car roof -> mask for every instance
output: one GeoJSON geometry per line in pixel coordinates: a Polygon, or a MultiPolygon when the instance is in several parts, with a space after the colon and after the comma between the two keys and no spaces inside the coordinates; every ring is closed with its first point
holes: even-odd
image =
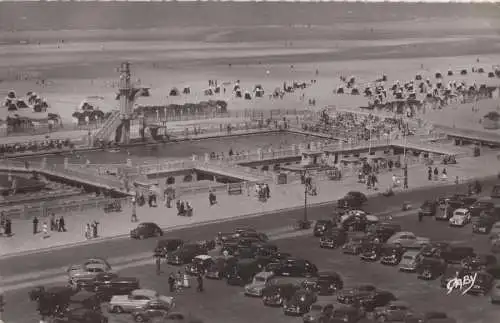
{"type": "Polygon", "coordinates": [[[135,295],[133,296],[139,295],[143,296],[154,297],[158,296],[158,294],[156,291],[149,289],[136,289],[131,292],[131,295],[135,295]]]}
{"type": "Polygon", "coordinates": [[[85,265],[85,268],[89,269],[90,268],[107,268],[107,265],[102,263],[92,263],[85,265]]]}
{"type": "Polygon", "coordinates": [[[418,250],[410,250],[406,251],[403,255],[403,257],[406,256],[415,256],[419,254],[421,252],[418,250]]]}
{"type": "Polygon", "coordinates": [[[320,271],[319,273],[318,271],[318,276],[321,277],[328,276],[332,276],[336,277],[340,275],[339,274],[333,271],[320,271]]]}
{"type": "Polygon", "coordinates": [[[401,232],[396,232],[393,236],[411,235],[416,235],[412,232],[406,231],[399,231],[401,232]]]}
{"type": "Polygon", "coordinates": [[[139,226],[157,226],[157,224],[152,222],[142,222],[137,225],[139,226]]]}
{"type": "Polygon", "coordinates": [[[409,304],[408,303],[403,301],[396,300],[389,303],[391,304],[388,305],[396,306],[400,306],[409,307],[409,304]]]}
{"type": "Polygon", "coordinates": [[[207,260],[212,259],[212,257],[208,255],[199,255],[193,258],[201,260],[203,261],[207,260]]]}
{"type": "Polygon", "coordinates": [[[465,208],[460,208],[458,209],[457,209],[454,211],[455,213],[460,212],[465,213],[469,212],[469,210],[465,208]]]}
{"type": "Polygon", "coordinates": [[[266,278],[273,277],[274,275],[274,273],[272,272],[260,272],[256,274],[255,277],[261,277],[266,278]]]}

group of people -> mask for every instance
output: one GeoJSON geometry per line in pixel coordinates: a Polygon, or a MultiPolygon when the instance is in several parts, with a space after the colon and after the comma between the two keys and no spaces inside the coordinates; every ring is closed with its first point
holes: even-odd
{"type": "Polygon", "coordinates": [[[97,238],[98,236],[98,227],[100,223],[95,220],[91,222],[90,222],[85,225],[85,230],[84,234],[86,239],[90,239],[97,238]]]}
{"type": "MultiPolygon", "coordinates": [[[[50,236],[49,232],[67,232],[66,226],[65,219],[63,215],[56,217],[55,213],[51,213],[49,217],[49,221],[44,220],[41,227],[41,231],[43,234],[42,238],[47,238],[50,236]]],[[[39,227],[40,221],[36,215],[32,220],[33,230],[33,235],[40,233],[39,227]]]]}
{"type": "Polygon", "coordinates": [[[0,144],[0,154],[11,154],[27,152],[33,152],[50,150],[68,148],[72,146],[72,142],[68,139],[64,140],[48,140],[36,142],[19,143],[7,144],[0,144]]]}
{"type": "MultiPolygon", "coordinates": [[[[169,291],[172,293],[186,288],[190,288],[191,286],[190,281],[190,277],[185,273],[180,272],[182,271],[178,271],[177,274],[171,273],[169,275],[168,279],[169,291]]],[[[197,291],[199,292],[203,292],[204,290],[203,276],[199,273],[196,277],[197,285],[197,291]]]]}
{"type": "Polygon", "coordinates": [[[0,236],[9,237],[10,237],[13,235],[12,230],[12,221],[10,217],[8,216],[3,212],[1,212],[0,217],[0,236]]]}
{"type": "Polygon", "coordinates": [[[435,180],[433,181],[443,180],[443,181],[448,179],[448,176],[446,168],[443,168],[441,172],[440,172],[436,166],[433,170],[429,165],[427,172],[427,177],[429,181],[435,180]]]}

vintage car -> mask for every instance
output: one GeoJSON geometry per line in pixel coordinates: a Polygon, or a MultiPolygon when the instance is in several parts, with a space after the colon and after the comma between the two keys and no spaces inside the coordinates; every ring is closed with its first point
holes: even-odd
{"type": "Polygon", "coordinates": [[[466,269],[472,271],[476,271],[485,270],[490,267],[497,265],[497,258],[492,254],[477,254],[473,256],[471,256],[466,258],[461,261],[461,265],[466,269]]]}
{"type": "Polygon", "coordinates": [[[436,212],[438,208],[438,202],[433,200],[426,200],[420,207],[418,210],[418,214],[422,216],[435,216],[436,212]]]}
{"type": "Polygon", "coordinates": [[[153,300],[146,303],[143,307],[138,309],[132,313],[132,317],[134,321],[139,323],[148,322],[157,318],[162,318],[166,317],[172,308],[170,304],[159,300],[153,300]]]}
{"type": "Polygon", "coordinates": [[[260,243],[264,243],[269,241],[269,238],[264,233],[256,232],[244,232],[239,235],[237,239],[239,247],[240,246],[250,246],[254,244],[260,243]]]}
{"type": "Polygon", "coordinates": [[[55,318],[54,323],[64,323],[62,322],[69,323],[67,322],[76,323],[108,323],[108,317],[104,316],[102,312],[85,308],[75,308],[64,313],[64,317],[55,318]]]}
{"type": "MultiPolygon", "coordinates": [[[[309,285],[312,285],[312,289],[319,295],[331,295],[340,290],[343,289],[344,284],[341,276],[337,272],[331,271],[321,271],[323,272],[318,272],[317,277],[313,278],[309,283],[309,285]]],[[[309,287],[303,285],[305,289],[309,287]]]]}
{"type": "Polygon", "coordinates": [[[351,210],[341,217],[340,225],[344,230],[353,232],[366,232],[370,228],[375,225],[379,223],[379,218],[375,216],[360,210],[351,210]]]}
{"type": "Polygon", "coordinates": [[[407,249],[420,249],[424,246],[430,243],[430,239],[428,238],[416,236],[413,232],[398,232],[388,239],[387,243],[392,244],[398,244],[407,249]]]}
{"type": "Polygon", "coordinates": [[[303,277],[312,277],[317,276],[318,268],[313,264],[307,260],[296,258],[289,258],[280,262],[278,266],[274,270],[275,275],[280,276],[303,277]]]}
{"type": "Polygon", "coordinates": [[[445,273],[447,266],[446,262],[444,260],[437,258],[424,257],[420,262],[417,267],[416,271],[418,279],[429,280],[433,280],[439,277],[445,273]]]}
{"type": "Polygon", "coordinates": [[[440,284],[441,288],[447,288],[448,283],[452,280],[456,278],[462,278],[469,273],[467,270],[460,266],[450,265],[448,265],[445,271],[441,277],[440,284]]]}
{"type": "Polygon", "coordinates": [[[299,285],[291,283],[278,283],[276,284],[272,284],[264,288],[262,292],[262,298],[264,306],[282,306],[289,299],[300,289],[299,285]]]}
{"type": "Polygon", "coordinates": [[[156,291],[147,289],[138,289],[133,291],[128,295],[116,295],[112,297],[108,305],[109,312],[114,313],[134,312],[142,308],[151,301],[161,301],[167,304],[172,307],[174,306],[174,301],[173,297],[159,295],[156,291]]]}
{"type": "Polygon", "coordinates": [[[238,238],[242,236],[243,234],[248,233],[255,233],[258,231],[254,228],[250,227],[237,227],[234,231],[234,237],[238,238]]]}
{"type": "Polygon", "coordinates": [[[163,236],[163,231],[156,223],[150,222],[144,222],[139,224],[138,225],[135,229],[134,229],[130,231],[130,237],[133,239],[138,239],[140,240],[153,237],[158,237],[163,236]]]}
{"type": "Polygon", "coordinates": [[[270,272],[260,272],[255,275],[251,283],[246,285],[244,289],[244,292],[246,296],[262,297],[262,294],[265,287],[269,284],[270,280],[274,277],[274,273],[270,272]]]}
{"type": "Polygon", "coordinates": [[[453,216],[453,212],[457,209],[462,208],[464,207],[464,203],[461,199],[453,198],[444,198],[446,199],[442,199],[438,200],[439,207],[435,214],[435,220],[442,221],[447,221],[453,216]]]}
{"type": "Polygon", "coordinates": [[[101,300],[108,301],[115,295],[126,295],[130,294],[133,290],[140,289],[140,284],[138,279],[134,277],[121,277],[117,276],[108,280],[104,280],[101,278],[96,278],[96,282],[94,284],[94,290],[97,294],[101,300]]]}
{"type": "Polygon", "coordinates": [[[341,229],[329,229],[331,230],[327,232],[322,235],[320,239],[320,247],[323,248],[335,249],[335,248],[343,246],[346,243],[347,239],[347,233],[345,230],[341,229]]]}
{"type": "Polygon", "coordinates": [[[332,318],[334,309],[334,305],[328,302],[324,303],[323,302],[319,303],[316,303],[311,306],[309,313],[303,315],[303,323],[319,323],[328,322],[332,318]]]}
{"type": "Polygon", "coordinates": [[[477,217],[481,215],[481,213],[489,211],[493,209],[494,208],[494,204],[491,200],[487,199],[480,199],[474,203],[468,208],[471,213],[472,218],[473,217],[477,217]]]}
{"type": "Polygon", "coordinates": [[[197,255],[199,256],[195,256],[192,260],[191,263],[186,266],[185,271],[188,275],[195,275],[193,276],[201,275],[205,275],[208,269],[214,262],[214,261],[211,256],[205,255],[197,255]]]}
{"type": "Polygon", "coordinates": [[[95,293],[84,291],[78,291],[68,286],[55,286],[46,288],[42,286],[39,286],[30,291],[29,296],[31,301],[37,301],[38,303],[39,311],[42,315],[51,316],[56,313],[62,313],[75,308],[80,308],[80,307],[96,311],[100,310],[100,302],[99,297],[95,293]]]}
{"type": "Polygon", "coordinates": [[[335,227],[335,223],[331,220],[319,219],[321,220],[317,220],[314,226],[313,231],[313,235],[316,237],[320,237],[324,235],[325,233],[329,231],[335,227]]]}
{"type": "Polygon", "coordinates": [[[440,258],[443,251],[449,250],[450,246],[451,245],[447,242],[430,242],[430,243],[426,245],[421,249],[421,253],[423,257],[425,257],[440,258]]]}
{"type": "Polygon", "coordinates": [[[367,232],[369,236],[373,237],[379,241],[379,242],[383,243],[387,242],[388,239],[396,233],[401,231],[401,225],[392,223],[384,222],[382,222],[375,225],[371,226],[367,232]]]}
{"type": "Polygon", "coordinates": [[[335,323],[339,322],[352,323],[356,323],[360,321],[361,319],[365,317],[365,313],[362,309],[354,307],[348,306],[345,306],[335,309],[332,318],[329,322],[333,322],[335,323]]]}
{"type": "Polygon", "coordinates": [[[185,244],[180,248],[174,251],[167,255],[167,263],[173,265],[181,265],[190,263],[196,256],[202,255],[206,255],[208,251],[200,245],[196,243],[188,243],[190,244],[185,244]]]}
{"type": "Polygon", "coordinates": [[[109,284],[110,281],[118,277],[119,276],[115,273],[111,272],[102,272],[95,275],[95,277],[91,280],[87,280],[80,282],[78,287],[85,290],[90,291],[96,291],[97,288],[104,285],[109,284]]]}
{"type": "Polygon", "coordinates": [[[353,304],[359,296],[359,294],[361,294],[374,293],[377,289],[375,286],[371,285],[360,285],[358,286],[353,288],[345,289],[342,290],[337,293],[337,301],[340,303],[348,305],[353,304]]]}
{"type": "Polygon", "coordinates": [[[471,214],[469,210],[464,208],[459,208],[454,211],[452,216],[449,220],[449,225],[453,227],[462,227],[470,223],[472,219],[471,214]]]}
{"type": "Polygon", "coordinates": [[[382,244],[374,242],[370,243],[372,244],[367,245],[365,249],[360,255],[360,259],[364,261],[374,262],[379,260],[382,254],[382,244]]]}
{"type": "Polygon", "coordinates": [[[104,264],[100,263],[88,263],[90,264],[77,265],[71,266],[68,270],[68,278],[69,284],[73,286],[78,287],[82,285],[86,285],[89,281],[93,281],[96,276],[100,273],[105,273],[110,271],[110,267],[104,264]]]}
{"type": "Polygon", "coordinates": [[[472,257],[476,256],[475,255],[474,249],[472,247],[460,246],[450,246],[448,249],[441,252],[441,258],[450,264],[459,264],[465,259],[472,257]]]}
{"type": "Polygon", "coordinates": [[[470,274],[475,275],[477,274],[474,284],[468,291],[468,294],[477,295],[486,295],[492,289],[494,284],[494,280],[493,276],[488,273],[484,271],[480,271],[478,272],[474,272],[470,274]]]}
{"type": "Polygon", "coordinates": [[[182,246],[184,242],[182,239],[174,238],[170,238],[168,239],[163,239],[158,241],[157,244],[156,248],[154,250],[154,255],[157,257],[166,258],[168,254],[176,250],[182,246]]]}
{"type": "Polygon", "coordinates": [[[456,323],[456,320],[453,319],[449,317],[447,313],[441,312],[426,312],[424,313],[412,313],[407,316],[404,322],[405,323],[456,323]]]}
{"type": "Polygon", "coordinates": [[[495,280],[492,288],[490,292],[490,300],[492,304],[500,304],[500,280],[496,279],[498,280],[495,280]]]}
{"type": "Polygon", "coordinates": [[[355,302],[353,306],[363,308],[367,312],[372,312],[378,307],[386,306],[391,302],[397,300],[397,297],[392,293],[388,291],[376,290],[374,292],[362,294],[355,302]]]}
{"type": "Polygon", "coordinates": [[[214,262],[207,268],[206,272],[205,277],[209,279],[215,279],[220,280],[227,276],[230,269],[234,267],[238,260],[236,257],[230,256],[228,257],[218,257],[214,258],[214,262]]]}
{"type": "Polygon", "coordinates": [[[405,249],[400,245],[399,245],[386,244],[382,246],[380,261],[381,264],[392,266],[395,266],[399,264],[405,251],[405,249]]]}
{"type": "Polygon", "coordinates": [[[395,301],[390,303],[386,306],[377,308],[374,311],[374,315],[377,320],[385,322],[397,322],[404,321],[407,316],[411,316],[414,312],[407,303],[400,301],[395,301]]]}
{"type": "Polygon", "coordinates": [[[401,261],[399,265],[399,271],[406,272],[413,272],[417,270],[418,264],[422,261],[423,257],[420,252],[421,251],[415,250],[409,250],[404,253],[402,257],[401,261]]]}
{"type": "Polygon", "coordinates": [[[244,286],[252,282],[254,276],[261,271],[261,268],[258,261],[254,259],[238,259],[238,260],[233,267],[228,269],[228,272],[226,277],[226,281],[228,285],[237,286],[244,286]]]}
{"type": "Polygon", "coordinates": [[[338,200],[338,207],[341,208],[359,208],[367,202],[367,198],[366,195],[358,191],[350,191],[342,198],[338,200]]]}
{"type": "Polygon", "coordinates": [[[293,296],[284,303],[283,308],[284,314],[287,315],[301,316],[308,312],[313,304],[317,301],[317,297],[314,292],[309,290],[300,289],[295,292],[293,296]]]}
{"type": "Polygon", "coordinates": [[[472,231],[473,233],[482,234],[489,234],[496,220],[492,217],[484,214],[481,214],[474,222],[473,220],[472,231]]]}
{"type": "Polygon", "coordinates": [[[348,242],[342,247],[342,252],[345,254],[355,255],[359,255],[365,248],[371,245],[375,238],[370,236],[364,235],[357,235],[359,236],[354,236],[349,238],[348,242]]]}

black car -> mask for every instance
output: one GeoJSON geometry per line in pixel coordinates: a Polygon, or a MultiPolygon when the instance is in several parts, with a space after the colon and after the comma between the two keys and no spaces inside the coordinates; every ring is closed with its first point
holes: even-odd
{"type": "Polygon", "coordinates": [[[118,275],[114,273],[110,272],[99,272],[93,279],[89,280],[85,280],[79,283],[78,287],[87,291],[90,291],[95,292],[98,287],[109,284],[112,280],[118,277],[118,275]]]}
{"type": "Polygon", "coordinates": [[[216,257],[211,265],[207,268],[206,272],[205,277],[209,279],[215,279],[220,280],[227,276],[230,270],[234,267],[238,260],[236,257],[231,256],[227,257],[216,257]]]}
{"type": "Polygon", "coordinates": [[[438,202],[434,200],[426,200],[420,207],[418,211],[418,214],[422,216],[433,216],[435,215],[438,208],[438,202]]]}
{"type": "Polygon", "coordinates": [[[350,238],[349,239],[347,243],[342,246],[342,252],[345,254],[355,255],[359,255],[362,252],[372,244],[376,238],[377,237],[367,235],[363,235],[361,236],[354,236],[350,238]]]}
{"type": "Polygon", "coordinates": [[[156,237],[163,236],[163,231],[156,223],[150,222],[144,222],[139,224],[136,228],[130,231],[130,237],[134,239],[140,239],[140,240],[152,237],[156,237]]]}
{"type": "Polygon", "coordinates": [[[312,305],[318,300],[316,295],[313,291],[301,289],[296,291],[296,293],[288,300],[287,300],[283,306],[283,310],[285,315],[301,316],[309,312],[312,305]]]}
{"type": "Polygon", "coordinates": [[[159,257],[166,258],[167,254],[176,250],[181,247],[184,243],[182,239],[172,238],[168,239],[163,239],[158,241],[156,247],[154,251],[155,257],[159,257]]]}
{"type": "Polygon", "coordinates": [[[446,270],[447,266],[446,262],[444,260],[437,258],[424,257],[420,263],[417,266],[416,272],[419,279],[429,280],[433,280],[444,274],[446,270]]]}
{"type": "Polygon", "coordinates": [[[342,198],[338,200],[338,207],[341,208],[359,208],[368,201],[366,195],[358,191],[350,191],[342,198]]]}
{"type": "Polygon", "coordinates": [[[478,254],[471,257],[468,257],[462,260],[461,264],[465,269],[473,271],[485,270],[486,269],[494,266],[497,265],[497,258],[492,254],[478,254]]]}
{"type": "Polygon", "coordinates": [[[474,249],[472,247],[458,246],[450,246],[448,249],[441,252],[441,258],[445,260],[447,263],[452,264],[460,264],[462,260],[463,260],[470,257],[474,257],[475,255],[474,249]]]}
{"type": "Polygon", "coordinates": [[[381,307],[385,306],[391,302],[397,300],[397,297],[392,293],[388,291],[377,290],[372,293],[363,294],[363,296],[356,300],[354,307],[360,307],[366,311],[371,312],[377,307],[381,307]]]}
{"type": "Polygon", "coordinates": [[[97,294],[101,300],[108,301],[112,296],[117,295],[128,295],[132,291],[140,288],[140,283],[138,279],[134,277],[116,277],[104,282],[100,281],[94,290],[97,294]]]}
{"type": "Polygon", "coordinates": [[[460,266],[448,265],[446,269],[441,278],[440,285],[443,288],[447,288],[449,281],[458,278],[460,279],[469,274],[469,271],[460,266]]]}
{"type": "Polygon", "coordinates": [[[431,242],[423,247],[421,250],[421,253],[423,257],[427,257],[440,258],[443,251],[449,251],[451,245],[447,242],[431,242]]]}
{"type": "Polygon", "coordinates": [[[335,223],[331,220],[326,220],[322,219],[324,220],[317,220],[314,226],[313,231],[313,235],[317,237],[321,237],[322,236],[327,232],[331,230],[331,229],[335,227],[335,223]]]}
{"type": "Polygon", "coordinates": [[[331,322],[357,323],[363,318],[365,317],[365,313],[359,308],[348,306],[344,306],[346,307],[341,307],[334,310],[334,313],[333,313],[331,322]]]}
{"type": "Polygon", "coordinates": [[[167,263],[173,265],[182,265],[190,263],[194,257],[201,255],[207,254],[208,251],[200,245],[195,243],[190,244],[185,244],[180,248],[174,251],[167,255],[167,263]]]}
{"type": "Polygon", "coordinates": [[[209,267],[214,264],[214,261],[211,256],[205,255],[200,255],[195,257],[194,257],[191,262],[185,268],[185,272],[189,275],[197,276],[200,275],[205,275],[207,272],[209,267]]]}
{"type": "Polygon", "coordinates": [[[320,247],[323,248],[327,248],[334,249],[342,246],[346,243],[348,236],[346,231],[342,229],[340,229],[334,228],[336,229],[332,229],[324,234],[320,239],[320,247]]]}
{"type": "MultiPolygon", "coordinates": [[[[319,272],[317,276],[313,281],[313,290],[319,295],[332,295],[337,291],[342,289],[344,285],[343,281],[341,277],[337,272],[329,271],[319,272]]],[[[307,285],[302,287],[307,288],[307,285]]]]}
{"type": "Polygon", "coordinates": [[[262,292],[263,296],[262,298],[264,306],[281,306],[285,304],[300,288],[298,285],[289,283],[282,284],[274,284],[264,287],[262,292]]]}
{"type": "Polygon", "coordinates": [[[379,260],[382,254],[382,244],[378,243],[373,243],[365,249],[360,255],[360,259],[364,261],[367,261],[374,262],[379,260]]]}
{"type": "Polygon", "coordinates": [[[482,271],[478,272],[475,272],[470,274],[475,275],[477,274],[475,282],[468,292],[468,294],[477,295],[484,295],[488,293],[492,288],[493,286],[494,280],[493,276],[486,272],[482,271]]]}
{"type": "Polygon", "coordinates": [[[215,239],[216,244],[220,246],[229,241],[237,241],[237,237],[235,237],[235,233],[234,232],[228,233],[219,232],[216,236],[215,239]]]}
{"type": "Polygon", "coordinates": [[[307,260],[295,258],[289,258],[280,262],[276,269],[272,271],[278,276],[304,277],[312,277],[317,276],[318,270],[316,266],[307,260]]]}
{"type": "Polygon", "coordinates": [[[382,222],[374,225],[369,228],[368,233],[369,236],[372,236],[382,243],[384,243],[392,236],[396,233],[401,231],[402,230],[401,225],[392,223],[382,222]]]}
{"type": "Polygon", "coordinates": [[[228,255],[235,256],[237,252],[240,247],[238,240],[233,240],[229,241],[226,241],[222,246],[220,250],[220,253],[221,255],[227,253],[228,255]]]}
{"type": "Polygon", "coordinates": [[[494,217],[489,215],[483,212],[473,224],[472,227],[472,231],[473,233],[482,234],[489,234],[496,220],[494,217]]]}
{"type": "Polygon", "coordinates": [[[386,244],[382,246],[382,247],[380,260],[381,264],[393,266],[395,266],[399,264],[405,251],[405,250],[401,245],[397,244],[386,244]]]}
{"type": "Polygon", "coordinates": [[[108,318],[101,313],[100,311],[96,311],[84,308],[77,308],[72,310],[67,311],[64,315],[64,317],[60,317],[55,319],[54,323],[108,323],[108,318]]]}
{"type": "Polygon", "coordinates": [[[257,273],[261,271],[258,261],[254,259],[238,259],[238,261],[234,264],[232,268],[228,268],[227,279],[226,281],[228,285],[237,286],[244,286],[247,284],[251,283],[253,278],[257,273]]]}
{"type": "Polygon", "coordinates": [[[337,301],[340,303],[350,305],[355,303],[357,299],[361,298],[362,297],[366,297],[366,294],[370,294],[374,293],[377,289],[375,286],[371,285],[360,285],[355,287],[341,290],[337,294],[337,301]]]}
{"type": "Polygon", "coordinates": [[[348,215],[342,220],[341,224],[341,228],[347,231],[363,232],[367,232],[368,228],[375,224],[375,223],[370,222],[366,216],[366,214],[360,212],[358,213],[353,213],[348,215]]]}
{"type": "Polygon", "coordinates": [[[453,212],[458,209],[460,208],[464,208],[464,204],[462,200],[451,198],[453,199],[448,199],[440,200],[439,205],[439,207],[435,215],[435,220],[443,221],[447,221],[453,216],[453,212]]]}
{"type": "Polygon", "coordinates": [[[491,201],[487,200],[478,200],[468,208],[471,213],[472,218],[473,217],[477,217],[481,215],[484,211],[488,211],[493,209],[495,204],[491,201]]]}

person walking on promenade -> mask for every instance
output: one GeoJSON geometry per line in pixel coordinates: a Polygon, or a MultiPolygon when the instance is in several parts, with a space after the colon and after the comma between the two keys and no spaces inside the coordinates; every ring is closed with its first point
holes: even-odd
{"type": "Polygon", "coordinates": [[[439,172],[438,168],[436,166],[434,169],[434,180],[436,181],[438,180],[439,172]]]}
{"type": "Polygon", "coordinates": [[[161,273],[161,258],[159,256],[155,256],[156,271],[156,275],[159,276],[161,273]]]}
{"type": "Polygon", "coordinates": [[[58,222],[58,231],[61,232],[66,232],[65,221],[64,217],[61,215],[58,222]]]}
{"type": "Polygon", "coordinates": [[[169,291],[172,293],[175,292],[175,278],[173,274],[174,273],[170,273],[169,277],[168,278],[169,291]]]}
{"type": "Polygon", "coordinates": [[[42,238],[45,239],[49,237],[49,232],[48,234],[49,228],[49,227],[46,221],[45,221],[42,226],[43,236],[42,238]]]}
{"type": "Polygon", "coordinates": [[[197,292],[204,292],[203,279],[202,275],[200,273],[197,277],[197,292]]]}
{"type": "Polygon", "coordinates": [[[38,227],[39,221],[37,217],[35,216],[32,221],[33,227],[33,235],[36,235],[38,232],[38,227]]]}
{"type": "Polygon", "coordinates": [[[10,218],[6,218],[4,225],[4,233],[6,237],[11,237],[12,235],[12,222],[10,218]]]}
{"type": "Polygon", "coordinates": [[[432,179],[432,169],[429,165],[428,170],[428,180],[431,181],[432,179]]]}
{"type": "Polygon", "coordinates": [[[56,225],[56,218],[54,213],[51,213],[50,218],[50,231],[56,231],[57,226],[56,225]]]}
{"type": "Polygon", "coordinates": [[[135,213],[137,212],[136,208],[136,204],[135,201],[132,205],[132,209],[131,222],[134,223],[134,222],[138,222],[137,214],[135,213]]]}
{"type": "Polygon", "coordinates": [[[98,236],[98,228],[99,222],[98,222],[95,220],[94,220],[91,225],[92,231],[92,236],[93,238],[97,238],[98,236]]]}
{"type": "Polygon", "coordinates": [[[91,228],[90,223],[87,223],[85,227],[85,235],[86,239],[91,239],[91,228]]]}

